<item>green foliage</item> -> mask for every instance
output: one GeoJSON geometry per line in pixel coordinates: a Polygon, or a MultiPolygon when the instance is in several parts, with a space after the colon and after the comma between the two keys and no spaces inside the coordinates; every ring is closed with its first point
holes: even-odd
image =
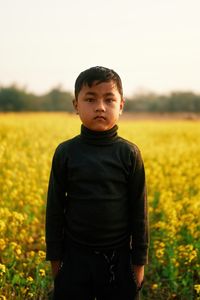
{"type": "MultiPolygon", "coordinates": [[[[72,93],[67,91],[63,91],[60,86],[54,88],[47,93],[39,96],[28,92],[24,89],[20,88],[15,85],[8,87],[0,87],[0,111],[6,112],[13,111],[19,112],[22,111],[65,111],[72,112],[73,110],[72,101],[73,97],[72,93]]],[[[130,98],[126,100],[124,111],[129,112],[157,112],[161,113],[166,112],[200,112],[200,95],[195,94],[192,92],[173,92],[168,95],[160,95],[153,93],[142,93],[134,95],[130,98]]]]}
{"type": "Polygon", "coordinates": [[[67,111],[71,112],[73,110],[72,101],[73,97],[71,93],[62,91],[60,87],[53,88],[51,91],[46,94],[39,96],[29,93],[28,93],[23,89],[16,86],[12,86],[8,87],[0,87],[0,111],[6,112],[13,111],[18,111],[16,112],[25,111],[67,111]]]}
{"type": "Polygon", "coordinates": [[[167,112],[200,112],[200,95],[195,94],[191,92],[173,92],[168,95],[159,95],[150,93],[144,94],[139,94],[134,96],[130,99],[127,99],[125,107],[125,111],[146,112],[160,112],[158,113],[167,112]]]}
{"type": "Polygon", "coordinates": [[[12,86],[8,88],[1,88],[0,91],[0,107],[1,111],[22,111],[25,107],[28,108],[29,104],[28,99],[29,97],[24,90],[17,89],[15,86],[12,86]]]}

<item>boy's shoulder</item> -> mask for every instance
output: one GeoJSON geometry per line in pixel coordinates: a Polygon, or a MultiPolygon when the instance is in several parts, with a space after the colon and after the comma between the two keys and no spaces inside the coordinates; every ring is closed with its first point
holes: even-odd
{"type": "Polygon", "coordinates": [[[56,147],[55,151],[55,155],[59,155],[58,156],[63,154],[70,149],[71,146],[75,145],[79,142],[80,138],[80,135],[78,135],[70,139],[66,140],[62,142],[56,147]]]}
{"type": "Polygon", "coordinates": [[[122,137],[119,137],[118,141],[120,144],[120,151],[125,161],[133,162],[136,163],[136,162],[143,163],[143,160],[141,152],[138,146],[134,143],[133,142],[126,139],[122,137]]]}
{"type": "Polygon", "coordinates": [[[140,152],[140,150],[138,146],[134,143],[120,136],[118,138],[118,142],[121,146],[124,149],[128,151],[130,151],[136,154],[136,153],[140,152]]]}

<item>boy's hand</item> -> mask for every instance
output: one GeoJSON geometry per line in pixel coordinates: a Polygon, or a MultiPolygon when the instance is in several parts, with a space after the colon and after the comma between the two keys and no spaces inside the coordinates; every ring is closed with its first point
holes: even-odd
{"type": "Polygon", "coordinates": [[[133,270],[135,277],[136,283],[138,288],[140,288],[143,282],[144,278],[144,265],[133,265],[133,270]]]}
{"type": "Polygon", "coordinates": [[[55,279],[60,269],[61,265],[61,261],[51,261],[52,274],[54,279],[55,279]]]}

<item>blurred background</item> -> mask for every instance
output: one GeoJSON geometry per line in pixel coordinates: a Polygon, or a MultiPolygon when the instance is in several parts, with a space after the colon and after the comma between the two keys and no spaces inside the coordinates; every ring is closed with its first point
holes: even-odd
{"type": "Polygon", "coordinates": [[[200,86],[199,81],[200,57],[200,20],[199,16],[200,4],[199,0],[151,0],[97,1],[88,0],[82,1],[56,0],[20,0],[16,1],[8,0],[0,0],[0,111],[72,111],[71,101],[73,96],[74,81],[80,72],[92,66],[100,65],[112,68],[121,76],[123,82],[126,101],[125,111],[178,112],[200,112],[200,86]]]}

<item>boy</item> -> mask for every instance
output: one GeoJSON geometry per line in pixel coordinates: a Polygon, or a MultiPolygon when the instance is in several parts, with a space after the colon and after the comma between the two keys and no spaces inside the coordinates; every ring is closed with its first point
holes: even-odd
{"type": "Polygon", "coordinates": [[[123,109],[124,103],[122,84],[119,75],[113,70],[102,67],[93,67],[80,73],[75,83],[75,98],[73,105],[82,122],[81,134],[60,144],[56,149],[53,159],[48,192],[46,218],[46,235],[47,253],[46,258],[51,261],[52,271],[54,279],[54,300],[121,300],[130,300],[139,299],[139,291],[143,283],[144,271],[144,266],[147,262],[148,240],[147,206],[144,168],[140,152],[137,146],[117,135],[117,121],[123,109]]]}

